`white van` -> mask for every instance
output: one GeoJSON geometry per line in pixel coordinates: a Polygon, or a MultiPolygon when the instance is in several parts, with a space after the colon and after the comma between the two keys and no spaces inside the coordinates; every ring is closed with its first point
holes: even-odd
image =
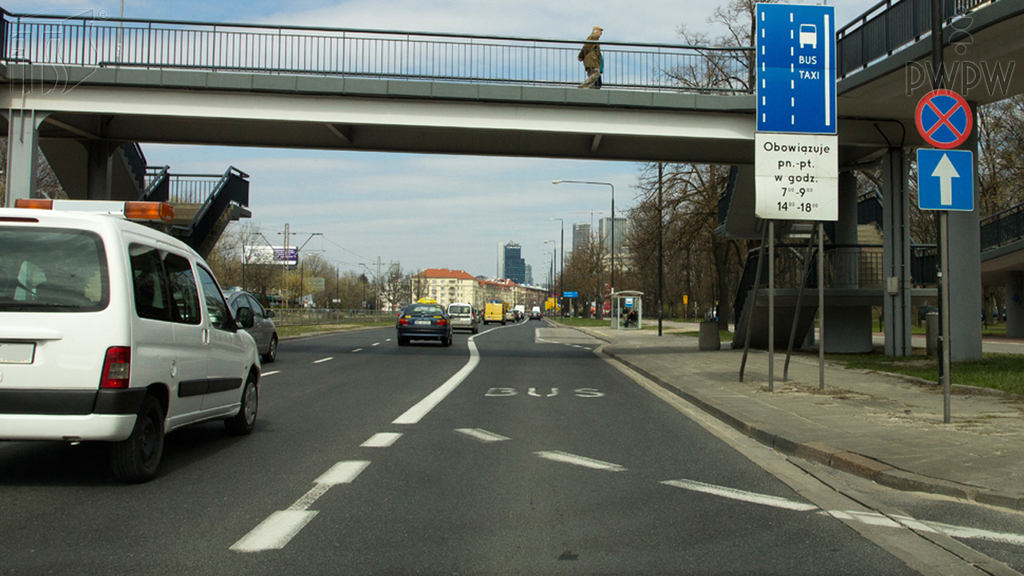
{"type": "Polygon", "coordinates": [[[127,219],[170,219],[171,205],[155,203],[19,200],[17,205],[42,209],[0,208],[0,440],[109,441],[113,474],[125,482],[142,482],[153,477],[161,460],[165,432],[193,423],[222,418],[232,434],[251,433],[257,413],[260,366],[255,342],[241,327],[252,323],[252,309],[239,309],[236,323],[206,262],[188,246],[166,234],[127,219]]]}

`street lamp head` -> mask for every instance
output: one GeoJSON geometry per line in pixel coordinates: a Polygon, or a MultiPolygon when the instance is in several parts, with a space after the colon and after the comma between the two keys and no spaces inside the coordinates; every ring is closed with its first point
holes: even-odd
{"type": "Polygon", "coordinates": [[[562,181],[564,180],[555,180],[551,182],[553,183],[552,184],[556,185],[564,182],[562,181]]]}

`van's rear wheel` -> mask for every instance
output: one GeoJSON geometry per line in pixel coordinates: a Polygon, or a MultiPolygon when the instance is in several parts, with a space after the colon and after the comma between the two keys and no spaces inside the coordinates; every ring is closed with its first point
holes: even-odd
{"type": "Polygon", "coordinates": [[[155,397],[147,395],[140,408],[135,425],[130,436],[126,440],[110,444],[110,459],[114,475],[118,480],[128,483],[143,483],[153,478],[161,460],[164,443],[164,414],[162,406],[155,397]]]}
{"type": "Polygon", "coordinates": [[[237,415],[224,421],[227,429],[230,434],[238,436],[250,434],[254,428],[258,409],[258,389],[255,375],[250,374],[247,379],[242,393],[240,409],[237,415]]]}

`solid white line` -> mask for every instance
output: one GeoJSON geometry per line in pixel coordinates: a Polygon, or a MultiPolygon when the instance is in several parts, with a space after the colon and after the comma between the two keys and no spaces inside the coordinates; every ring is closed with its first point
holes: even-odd
{"type": "Polygon", "coordinates": [[[395,443],[402,435],[401,433],[377,433],[362,444],[361,447],[380,448],[385,447],[389,447],[395,443]]]}
{"type": "Polygon", "coordinates": [[[333,357],[329,357],[321,359],[313,362],[313,364],[317,364],[333,360],[333,357]]]}
{"type": "Polygon", "coordinates": [[[279,371],[268,371],[270,372],[265,372],[260,375],[262,376],[268,376],[278,374],[281,372],[279,371]]]}
{"type": "Polygon", "coordinates": [[[266,550],[281,549],[307,524],[313,519],[317,512],[299,511],[280,511],[275,512],[249,533],[229,548],[238,552],[256,552],[266,550]]]}
{"type": "Polygon", "coordinates": [[[980,539],[1016,545],[1020,546],[1024,546],[1024,536],[1015,534],[997,532],[967,527],[956,526],[934,522],[926,522],[929,526],[951,537],[957,538],[980,539]]]}
{"type": "Polygon", "coordinates": [[[442,401],[471,374],[479,363],[479,354],[473,340],[475,336],[469,339],[468,343],[470,354],[470,359],[467,364],[447,381],[427,396],[392,422],[394,424],[416,424],[428,413],[442,401]]]}
{"type": "Polygon", "coordinates": [[[460,428],[461,429],[456,429],[456,431],[481,441],[486,442],[493,442],[510,440],[510,438],[494,433],[480,429],[460,428]]]}
{"type": "Polygon", "coordinates": [[[727,498],[780,508],[799,511],[807,511],[819,509],[814,505],[796,502],[782,498],[765,495],[693,481],[687,480],[672,480],[661,482],[664,484],[690,490],[719,496],[727,498]]]}
{"type": "Polygon", "coordinates": [[[626,468],[617,464],[610,463],[575,455],[559,451],[542,451],[534,453],[537,456],[554,461],[576,465],[590,468],[617,472],[626,471],[626,468]]]}
{"type": "Polygon", "coordinates": [[[369,461],[344,461],[336,464],[330,469],[315,480],[314,483],[332,486],[339,484],[351,483],[370,463],[369,461]]]}
{"type": "Polygon", "coordinates": [[[351,351],[352,353],[356,353],[361,351],[364,349],[362,348],[358,348],[351,351]]]}

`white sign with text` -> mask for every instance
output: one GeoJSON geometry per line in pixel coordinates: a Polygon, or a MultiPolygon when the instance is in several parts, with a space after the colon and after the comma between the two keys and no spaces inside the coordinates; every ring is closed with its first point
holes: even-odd
{"type": "Polygon", "coordinates": [[[838,137],[834,135],[757,133],[755,137],[755,215],[761,218],[781,220],[838,221],[838,137]]]}

